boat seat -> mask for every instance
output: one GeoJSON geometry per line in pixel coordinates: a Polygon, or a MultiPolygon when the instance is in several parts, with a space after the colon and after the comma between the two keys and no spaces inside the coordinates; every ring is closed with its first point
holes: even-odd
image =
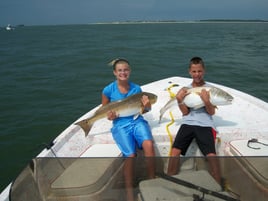
{"type": "Polygon", "coordinates": [[[90,147],[74,162],[68,167],[64,171],[51,185],[51,195],[78,195],[89,194],[95,192],[99,190],[108,183],[113,176],[120,168],[119,168],[122,163],[121,151],[118,148],[116,144],[95,144],[90,147]]]}
{"type": "MultiPolygon", "coordinates": [[[[253,149],[247,146],[248,140],[241,139],[243,140],[236,140],[229,142],[229,147],[225,150],[227,155],[233,157],[226,158],[224,163],[227,179],[234,190],[241,195],[241,200],[251,201],[256,199],[256,197],[258,201],[267,201],[268,193],[268,147],[257,143],[252,143],[249,145],[256,148],[260,146],[260,149],[253,149]],[[249,191],[245,191],[245,189],[252,189],[249,191]]],[[[268,142],[267,140],[257,140],[267,144],[268,142]]]]}
{"type": "MultiPolygon", "coordinates": [[[[193,200],[193,194],[200,195],[202,198],[202,193],[194,189],[183,186],[161,178],[157,178],[155,179],[147,180],[140,182],[139,187],[141,195],[144,201],[159,200],[171,201],[182,200],[193,200]]],[[[178,175],[174,175],[174,177],[211,190],[217,192],[221,191],[221,187],[212,177],[207,171],[203,170],[197,171],[181,171],[178,175]]],[[[210,197],[208,194],[206,198],[210,197]]]]}
{"type": "MultiPolygon", "coordinates": [[[[240,156],[238,157],[244,156],[243,158],[239,158],[241,162],[244,166],[259,182],[266,187],[268,187],[268,156],[268,146],[266,146],[256,143],[252,143],[251,146],[257,148],[261,148],[259,149],[253,149],[247,146],[248,140],[235,140],[230,142],[230,151],[233,156],[240,156]]],[[[268,144],[268,141],[264,140],[258,140],[261,142],[268,144]]]]}
{"type": "Polygon", "coordinates": [[[82,154],[80,157],[117,157],[121,156],[121,152],[117,145],[115,144],[94,144],[84,152],[82,154]]]}

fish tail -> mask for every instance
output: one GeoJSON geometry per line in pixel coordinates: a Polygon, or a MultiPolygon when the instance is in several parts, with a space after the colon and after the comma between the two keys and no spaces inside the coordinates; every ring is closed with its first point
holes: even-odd
{"type": "Polygon", "coordinates": [[[94,124],[87,120],[83,120],[81,121],[80,121],[76,123],[75,124],[75,125],[79,125],[83,130],[85,134],[85,136],[87,136],[93,125],[94,124]]]}
{"type": "Polygon", "coordinates": [[[169,98],[171,99],[166,103],[164,107],[160,109],[160,113],[159,122],[160,123],[163,116],[167,110],[171,108],[174,104],[175,103],[176,103],[175,99],[176,100],[173,96],[173,98],[169,98]]]}
{"type": "Polygon", "coordinates": [[[166,108],[161,108],[160,110],[159,123],[161,122],[163,116],[166,111],[166,108]]]}

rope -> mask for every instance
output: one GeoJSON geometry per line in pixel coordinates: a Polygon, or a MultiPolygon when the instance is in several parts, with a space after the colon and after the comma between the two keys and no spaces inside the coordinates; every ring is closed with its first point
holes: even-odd
{"type": "MultiPolygon", "coordinates": [[[[173,141],[172,135],[169,129],[169,128],[174,122],[174,118],[172,112],[170,111],[169,113],[171,120],[166,126],[166,130],[168,134],[170,142],[170,147],[168,156],[172,155],[171,154],[171,152],[173,141]]],[[[174,84],[170,85],[167,89],[168,93],[169,91],[170,98],[175,98],[176,94],[171,91],[171,88],[179,85],[177,84],[174,84]]]]}
{"type": "Polygon", "coordinates": [[[169,155],[167,156],[171,156],[171,152],[173,141],[172,135],[169,129],[169,125],[170,127],[174,122],[174,118],[172,113],[170,110],[169,114],[171,118],[171,122],[169,122],[166,126],[166,130],[168,134],[170,142],[170,143],[169,155]]]}

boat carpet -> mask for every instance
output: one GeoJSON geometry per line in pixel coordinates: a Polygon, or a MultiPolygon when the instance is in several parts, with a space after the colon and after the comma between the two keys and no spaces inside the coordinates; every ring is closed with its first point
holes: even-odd
{"type": "MultiPolygon", "coordinates": [[[[204,195],[200,191],[181,185],[179,185],[170,181],[166,180],[162,178],[155,178],[157,179],[147,180],[140,182],[139,187],[141,196],[144,201],[158,200],[173,201],[185,200],[185,201],[189,200],[193,201],[193,196],[197,196],[201,197],[204,195]]],[[[220,192],[221,188],[219,184],[215,181],[207,171],[203,170],[196,171],[189,170],[183,171],[179,174],[173,177],[189,182],[193,184],[216,192],[220,192]]],[[[209,195],[205,195],[205,198],[217,201],[222,199],[209,195]]],[[[227,195],[224,191],[220,193],[227,195]]]]}
{"type": "Polygon", "coordinates": [[[111,145],[104,144],[106,145],[94,145],[87,150],[83,155],[69,166],[59,177],[55,179],[51,186],[51,195],[63,196],[70,195],[68,196],[88,194],[96,192],[106,185],[109,181],[120,168],[122,164],[121,152],[120,151],[115,144],[111,145]]]}

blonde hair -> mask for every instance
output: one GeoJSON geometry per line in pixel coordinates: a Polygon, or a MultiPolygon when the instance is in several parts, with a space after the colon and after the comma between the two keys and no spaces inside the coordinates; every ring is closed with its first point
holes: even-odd
{"type": "Polygon", "coordinates": [[[125,63],[129,65],[130,67],[130,65],[129,61],[123,58],[118,58],[116,59],[115,59],[108,63],[109,66],[113,66],[113,70],[115,70],[117,64],[121,63],[125,63]]]}

